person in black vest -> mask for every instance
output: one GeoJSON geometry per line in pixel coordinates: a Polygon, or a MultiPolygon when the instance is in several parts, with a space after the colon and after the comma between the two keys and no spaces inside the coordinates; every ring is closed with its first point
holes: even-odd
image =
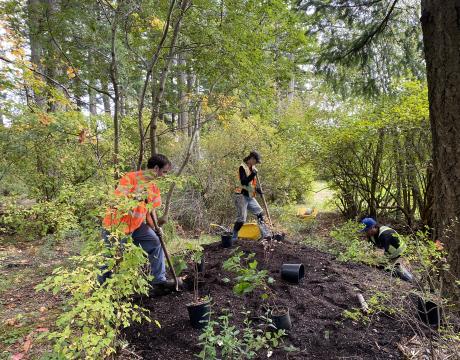
{"type": "Polygon", "coordinates": [[[263,210],[255,198],[257,193],[262,195],[262,191],[258,185],[257,178],[257,170],[255,166],[261,162],[260,154],[256,151],[252,151],[243,161],[239,167],[237,174],[237,181],[234,196],[234,201],[237,211],[237,217],[234,226],[232,238],[233,241],[237,240],[238,234],[239,231],[246,221],[248,211],[256,216],[262,233],[262,237],[266,237],[268,232],[265,223],[263,210]]]}

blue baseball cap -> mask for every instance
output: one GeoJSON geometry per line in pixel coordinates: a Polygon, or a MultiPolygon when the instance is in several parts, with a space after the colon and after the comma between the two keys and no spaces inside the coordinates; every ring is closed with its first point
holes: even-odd
{"type": "Polygon", "coordinates": [[[366,232],[378,223],[372,218],[365,218],[361,220],[361,224],[365,225],[365,228],[360,231],[362,232],[366,232]]]}

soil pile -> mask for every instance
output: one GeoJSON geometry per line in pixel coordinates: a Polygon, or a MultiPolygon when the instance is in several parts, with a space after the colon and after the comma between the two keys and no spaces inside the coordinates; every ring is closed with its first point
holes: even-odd
{"type": "MultiPolygon", "coordinates": [[[[237,246],[246,253],[255,253],[259,269],[267,269],[276,282],[271,286],[277,304],[289,307],[293,326],[283,341],[285,346],[293,345],[299,350],[288,353],[280,349],[274,352],[272,359],[379,359],[402,358],[396,345],[401,338],[410,334],[409,330],[385,315],[374,316],[369,324],[365,325],[343,318],[342,311],[360,307],[356,293],[361,291],[366,296],[378,280],[388,276],[383,272],[363,265],[338,263],[332,256],[306,246],[286,242],[278,245],[268,263],[264,262],[262,245],[257,242],[239,240],[237,246]],[[305,278],[297,285],[285,283],[280,276],[280,269],[283,263],[303,263],[305,267],[305,278]]],[[[147,359],[194,359],[193,354],[199,353],[198,338],[200,331],[193,329],[190,325],[186,306],[192,299],[192,287],[186,290],[160,297],[143,298],[139,300],[140,304],[151,311],[151,317],[161,322],[161,329],[153,323],[136,324],[125,330],[126,337],[136,353],[147,359]]],[[[262,301],[258,293],[242,297],[235,296],[232,291],[233,283],[226,283],[221,279],[233,276],[222,270],[222,263],[231,256],[235,248],[223,249],[218,242],[205,246],[206,267],[200,286],[200,295],[210,295],[213,300],[213,310],[218,316],[224,307],[232,310],[234,322],[242,324],[242,311],[250,311],[253,316],[263,315],[262,301]]],[[[262,353],[260,358],[267,358],[266,353],[262,353]]]]}

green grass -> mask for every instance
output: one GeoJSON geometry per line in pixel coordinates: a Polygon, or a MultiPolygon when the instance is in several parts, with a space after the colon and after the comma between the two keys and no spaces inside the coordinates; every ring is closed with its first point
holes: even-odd
{"type": "Polygon", "coordinates": [[[307,200],[305,206],[312,208],[316,208],[320,211],[335,211],[337,208],[333,201],[334,193],[328,186],[327,182],[321,181],[314,181],[312,185],[312,190],[306,196],[307,200]]]}

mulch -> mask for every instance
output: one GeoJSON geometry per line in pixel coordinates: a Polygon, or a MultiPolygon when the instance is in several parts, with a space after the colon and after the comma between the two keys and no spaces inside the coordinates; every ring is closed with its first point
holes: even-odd
{"type": "MultiPolygon", "coordinates": [[[[292,346],[298,350],[287,352],[281,348],[273,352],[271,359],[395,359],[403,358],[396,345],[403,338],[411,335],[410,330],[384,313],[372,316],[371,321],[367,324],[344,318],[343,312],[360,306],[356,295],[359,291],[369,298],[379,282],[387,283],[388,273],[362,265],[338,262],[331,255],[288,240],[278,245],[269,262],[264,261],[263,247],[259,242],[239,240],[237,246],[246,253],[255,253],[259,269],[267,269],[276,282],[271,287],[273,293],[272,298],[279,306],[288,306],[293,326],[284,339],[283,346],[292,346]],[[288,284],[280,278],[280,268],[283,263],[302,263],[305,267],[305,278],[298,284],[288,284]]],[[[157,320],[161,325],[161,329],[153,322],[145,322],[133,325],[124,330],[124,334],[133,352],[145,359],[195,359],[194,355],[201,351],[197,338],[201,332],[191,327],[188,316],[186,305],[192,301],[193,290],[189,280],[185,290],[160,297],[141,298],[137,300],[139,304],[151,311],[151,318],[157,320]]],[[[243,311],[250,311],[251,316],[257,317],[264,314],[264,302],[257,291],[245,296],[237,296],[232,292],[233,282],[227,283],[222,278],[233,276],[222,269],[223,262],[232,255],[233,249],[223,249],[218,242],[205,246],[206,267],[200,283],[200,294],[212,296],[214,317],[222,313],[223,309],[229,309],[232,314],[232,320],[238,327],[242,327],[243,311]]],[[[267,352],[262,352],[260,358],[267,358],[267,352]]]]}

